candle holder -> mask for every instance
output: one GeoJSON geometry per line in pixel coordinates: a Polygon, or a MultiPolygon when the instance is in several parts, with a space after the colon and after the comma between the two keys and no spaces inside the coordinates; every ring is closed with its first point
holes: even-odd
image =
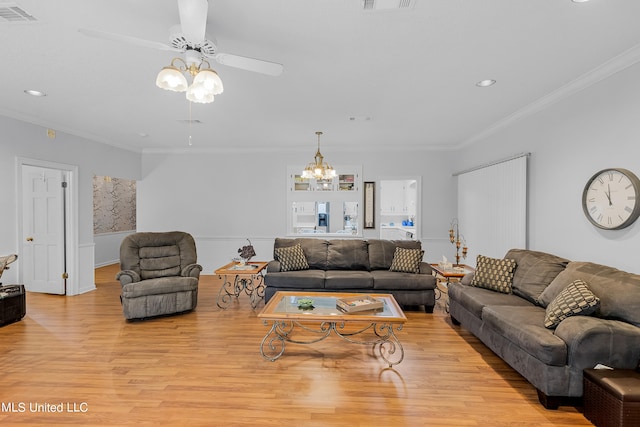
{"type": "Polygon", "coordinates": [[[450,242],[455,245],[456,249],[456,261],[455,265],[456,267],[460,265],[460,258],[466,259],[468,248],[465,241],[464,236],[459,233],[459,226],[457,218],[453,218],[450,225],[449,234],[450,242]]]}

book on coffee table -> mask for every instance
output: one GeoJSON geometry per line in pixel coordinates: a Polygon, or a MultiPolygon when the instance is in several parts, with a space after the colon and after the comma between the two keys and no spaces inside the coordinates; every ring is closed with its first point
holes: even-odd
{"type": "Polygon", "coordinates": [[[346,298],[340,298],[336,299],[336,307],[347,313],[354,313],[364,311],[368,311],[373,310],[382,309],[384,305],[384,302],[367,295],[357,296],[346,298]]]}

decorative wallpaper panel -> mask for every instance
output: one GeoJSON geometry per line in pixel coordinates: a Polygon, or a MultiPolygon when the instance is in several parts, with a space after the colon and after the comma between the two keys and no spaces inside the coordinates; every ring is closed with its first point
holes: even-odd
{"type": "Polygon", "coordinates": [[[99,234],[126,231],[136,231],[136,181],[110,177],[106,176],[94,176],[93,180],[94,208],[94,234],[99,234]]]}

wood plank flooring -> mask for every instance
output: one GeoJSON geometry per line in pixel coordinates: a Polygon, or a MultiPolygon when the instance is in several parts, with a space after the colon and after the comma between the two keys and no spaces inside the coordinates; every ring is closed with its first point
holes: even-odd
{"type": "Polygon", "coordinates": [[[258,346],[267,329],[256,316],[263,304],[253,311],[245,294],[223,311],[216,307],[216,295],[222,283],[216,275],[201,276],[197,309],[188,314],[139,322],[126,322],[122,315],[119,299],[120,285],[113,279],[118,269],[116,265],[96,269],[96,291],[72,297],[27,293],[27,314],[23,320],[0,328],[0,424],[5,425],[91,425],[290,426],[589,426],[579,408],[563,407],[556,411],[545,410],[538,402],[535,389],[463,328],[452,326],[441,305],[431,314],[407,310],[408,322],[398,336],[405,347],[405,360],[391,370],[366,347],[343,342],[334,336],[314,345],[288,345],[284,355],[274,363],[261,358],[258,346]]]}

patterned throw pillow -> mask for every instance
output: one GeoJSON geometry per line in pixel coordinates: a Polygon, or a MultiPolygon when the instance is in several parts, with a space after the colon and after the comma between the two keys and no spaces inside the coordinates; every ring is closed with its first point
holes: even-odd
{"type": "Polygon", "coordinates": [[[577,279],[571,283],[547,306],[544,324],[546,328],[552,329],[558,326],[561,321],[568,317],[576,315],[590,315],[596,311],[600,303],[600,299],[592,293],[588,286],[584,281],[577,279]]]}
{"type": "Polygon", "coordinates": [[[309,269],[309,266],[301,246],[300,244],[288,247],[283,247],[274,249],[275,257],[280,263],[282,272],[291,271],[304,270],[309,269]]]}
{"type": "Polygon", "coordinates": [[[516,266],[516,261],[512,259],[497,259],[479,255],[477,257],[475,274],[471,282],[471,286],[484,288],[507,294],[512,293],[512,285],[514,273],[516,266]]]}
{"type": "Polygon", "coordinates": [[[416,274],[420,272],[420,263],[424,255],[424,251],[420,249],[407,249],[399,247],[396,247],[391,265],[389,270],[397,272],[415,273],[416,274]]]}

